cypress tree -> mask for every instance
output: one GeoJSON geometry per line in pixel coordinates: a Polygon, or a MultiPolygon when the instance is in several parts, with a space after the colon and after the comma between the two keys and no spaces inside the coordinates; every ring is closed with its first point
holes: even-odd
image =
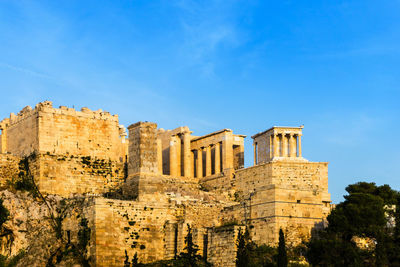
{"type": "Polygon", "coordinates": [[[197,266],[197,262],[202,259],[201,258],[197,253],[199,250],[197,245],[195,245],[193,241],[192,230],[189,224],[188,225],[188,232],[186,238],[185,236],[185,241],[186,247],[183,249],[187,251],[185,253],[181,253],[179,258],[184,262],[186,266],[190,266],[193,267],[197,266]]]}
{"type": "Polygon", "coordinates": [[[131,266],[133,267],[137,267],[141,265],[138,263],[138,259],[137,252],[135,252],[133,259],[132,257],[132,262],[131,266]]]}
{"type": "Polygon", "coordinates": [[[287,267],[288,263],[287,255],[286,250],[284,234],[282,230],[283,229],[280,229],[279,234],[279,238],[278,255],[278,267],[287,267]]]}
{"type": "Polygon", "coordinates": [[[239,230],[237,240],[237,246],[236,265],[238,267],[243,267],[247,266],[248,261],[248,257],[246,249],[246,243],[245,232],[244,234],[240,228],[239,230]]]}

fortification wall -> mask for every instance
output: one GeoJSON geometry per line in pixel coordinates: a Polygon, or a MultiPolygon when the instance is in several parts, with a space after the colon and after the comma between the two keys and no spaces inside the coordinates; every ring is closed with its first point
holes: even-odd
{"type": "Polygon", "coordinates": [[[92,158],[88,156],[76,156],[41,154],[36,157],[35,162],[38,170],[36,173],[35,178],[41,191],[46,194],[55,194],[67,197],[73,194],[84,194],[101,195],[101,194],[114,191],[121,187],[125,178],[125,167],[123,162],[108,160],[96,158],[92,158]]]}
{"type": "Polygon", "coordinates": [[[124,138],[120,136],[120,129],[117,115],[112,116],[108,112],[94,111],[84,108],[80,111],[64,107],[57,109],[45,106],[40,109],[39,118],[39,151],[42,153],[49,152],[53,154],[63,154],[87,156],[115,160],[124,161],[126,154],[126,143],[124,143],[124,138]]]}
{"type": "Polygon", "coordinates": [[[215,190],[226,191],[232,188],[232,175],[233,171],[229,169],[226,173],[222,173],[203,178],[199,181],[205,189],[214,191],[215,190]]]}
{"type": "MultiPolygon", "coordinates": [[[[187,234],[188,223],[193,230],[193,240],[199,247],[201,256],[204,251],[204,237],[207,233],[206,229],[219,226],[218,216],[223,205],[213,201],[198,202],[183,196],[176,196],[169,201],[160,201],[156,199],[152,201],[132,201],[114,200],[102,198],[96,198],[93,207],[95,236],[93,237],[95,241],[94,252],[96,266],[122,266],[127,254],[130,260],[137,253],[140,262],[147,263],[165,259],[170,259],[184,251],[185,245],[184,240],[187,234]]],[[[230,251],[218,251],[221,249],[220,242],[226,241],[219,241],[207,246],[207,251],[211,251],[214,257],[223,257],[222,252],[228,255],[230,251]],[[219,247],[214,249],[214,245],[219,247]]],[[[225,243],[229,245],[229,239],[225,243]]],[[[216,239],[211,235],[212,240],[216,239]]]]}
{"type": "Polygon", "coordinates": [[[34,152],[34,151],[38,151],[39,144],[38,127],[38,110],[32,110],[28,108],[24,108],[17,116],[11,115],[9,124],[5,130],[6,132],[6,151],[18,156],[27,156],[34,152]]]}
{"type": "Polygon", "coordinates": [[[283,187],[288,189],[307,190],[325,192],[327,193],[328,183],[328,163],[324,162],[301,162],[279,161],[261,164],[244,169],[237,170],[235,174],[234,187],[244,195],[248,195],[256,190],[265,186],[272,185],[283,187]]]}
{"type": "Polygon", "coordinates": [[[244,226],[224,226],[226,227],[209,228],[207,238],[208,239],[207,256],[208,261],[216,267],[235,267],[236,254],[237,248],[237,239],[239,230],[244,231],[244,226]]]}
{"type": "Polygon", "coordinates": [[[0,187],[3,187],[7,185],[7,180],[12,180],[13,178],[18,176],[19,169],[18,164],[20,160],[20,158],[9,154],[1,154],[0,152],[0,187]]]}
{"type": "Polygon", "coordinates": [[[52,102],[47,101],[37,104],[34,109],[28,106],[15,115],[11,113],[10,117],[0,122],[3,134],[6,136],[6,141],[2,142],[2,151],[6,151],[19,156],[28,156],[33,152],[57,154],[60,155],[80,155],[121,161],[125,160],[127,153],[127,144],[125,141],[126,134],[123,127],[119,125],[117,116],[101,110],[93,111],[83,107],[80,111],[62,106],[58,109],[52,107],[52,102]]]}
{"type": "Polygon", "coordinates": [[[156,205],[131,201],[113,200],[97,198],[94,205],[95,215],[95,252],[96,258],[95,262],[96,266],[122,266],[125,259],[125,250],[130,259],[137,253],[140,261],[144,263],[164,259],[166,252],[166,248],[164,238],[168,229],[166,228],[167,222],[175,221],[175,210],[166,205],[160,204],[156,205]]]}
{"type": "Polygon", "coordinates": [[[236,191],[236,199],[242,203],[224,209],[222,221],[234,221],[252,225],[251,232],[252,239],[259,244],[266,242],[273,245],[277,242],[280,228],[290,233],[287,239],[289,243],[298,244],[310,235],[311,229],[326,218],[329,212],[330,198],[327,188],[328,163],[277,161],[258,165],[235,172],[234,187],[236,191]]]}

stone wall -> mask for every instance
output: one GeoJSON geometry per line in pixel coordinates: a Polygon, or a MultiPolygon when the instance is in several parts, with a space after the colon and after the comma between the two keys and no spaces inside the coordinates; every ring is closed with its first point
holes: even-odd
{"type": "Polygon", "coordinates": [[[19,169],[18,166],[20,159],[19,157],[16,157],[9,154],[1,154],[0,152],[0,187],[4,187],[7,186],[7,181],[12,179],[18,176],[19,169]]]}
{"type": "Polygon", "coordinates": [[[131,201],[112,200],[101,198],[97,198],[94,206],[95,242],[95,253],[96,257],[95,262],[95,266],[122,266],[125,259],[125,250],[130,259],[137,253],[140,262],[144,263],[164,259],[166,252],[166,245],[164,241],[165,236],[169,234],[165,232],[172,229],[167,227],[168,222],[175,222],[175,210],[166,205],[160,204],[150,204],[131,201]]]}
{"type": "Polygon", "coordinates": [[[250,233],[253,240],[259,244],[266,243],[273,245],[277,243],[280,227],[288,233],[287,242],[295,245],[308,238],[312,228],[321,223],[328,214],[330,209],[330,196],[327,190],[327,163],[295,162],[287,161],[275,161],[236,171],[234,185],[236,192],[235,198],[241,203],[224,209],[222,220],[226,222],[231,221],[252,225],[250,233]]]}
{"type": "Polygon", "coordinates": [[[34,151],[38,151],[39,145],[38,126],[38,116],[39,118],[38,110],[32,110],[26,108],[16,115],[11,115],[8,126],[5,128],[3,128],[3,134],[6,134],[6,141],[4,145],[3,151],[9,152],[14,155],[21,156],[27,156],[34,152],[34,151]]]}
{"type": "Polygon", "coordinates": [[[49,152],[53,154],[60,154],[79,155],[95,157],[99,158],[124,161],[126,154],[126,145],[124,136],[121,136],[120,128],[117,115],[111,115],[107,112],[100,111],[94,111],[84,108],[80,111],[64,107],[59,109],[55,109],[49,106],[42,106],[39,112],[39,151],[42,153],[49,152]]]}
{"type": "Polygon", "coordinates": [[[68,107],[53,108],[51,102],[48,101],[37,104],[34,109],[28,106],[26,107],[15,116],[12,112],[9,118],[5,119],[0,123],[2,131],[2,135],[6,136],[6,141],[2,143],[2,151],[6,151],[19,156],[28,156],[33,152],[57,154],[79,155],[123,161],[127,154],[127,144],[125,141],[126,134],[123,127],[118,122],[118,116],[99,110],[95,112],[83,107],[80,112],[68,107]]]}
{"type": "Polygon", "coordinates": [[[43,194],[55,194],[67,197],[74,194],[82,194],[101,195],[101,194],[115,191],[122,187],[126,176],[125,162],[115,161],[110,159],[94,158],[87,156],[78,156],[43,154],[37,156],[31,165],[36,167],[35,179],[38,183],[39,188],[43,194]]]}
{"type": "Polygon", "coordinates": [[[224,227],[210,228],[208,229],[207,240],[208,238],[207,255],[207,260],[211,263],[216,267],[235,267],[236,254],[237,248],[237,239],[240,228],[243,232],[246,229],[242,226],[222,226],[224,227]]]}
{"type": "Polygon", "coordinates": [[[145,122],[138,122],[128,127],[129,131],[130,140],[129,147],[129,159],[128,164],[129,172],[129,176],[136,175],[139,173],[158,173],[157,141],[157,124],[153,123],[145,122]]]}

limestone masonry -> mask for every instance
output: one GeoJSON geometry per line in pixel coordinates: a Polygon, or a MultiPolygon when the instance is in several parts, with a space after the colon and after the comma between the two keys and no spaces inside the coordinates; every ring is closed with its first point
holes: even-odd
{"type": "MultiPolygon", "coordinates": [[[[27,158],[36,183],[41,193],[66,198],[84,197],[88,202],[83,210],[91,229],[90,247],[89,251],[91,262],[94,266],[123,266],[126,255],[131,259],[136,252],[141,263],[173,258],[183,250],[188,224],[192,227],[195,241],[204,257],[215,266],[235,266],[236,236],[240,227],[248,226],[252,240],[259,244],[277,245],[280,227],[286,234],[287,242],[296,245],[309,238],[312,228],[320,226],[330,212],[331,202],[328,190],[328,162],[310,162],[302,157],[301,137],[303,127],[274,127],[252,136],[254,147],[254,165],[244,169],[244,135],[235,134],[228,128],[202,136],[194,136],[187,126],[169,130],[157,128],[157,124],[150,122],[138,122],[129,126],[127,130],[119,124],[118,117],[102,110],[94,111],[82,107],[81,111],[65,107],[53,108],[50,101],[38,103],[34,109],[28,106],[0,122],[0,185],[3,187],[18,174],[18,161],[27,158]]],[[[66,222],[62,227],[64,235],[77,234],[66,222]]],[[[11,254],[16,253],[11,245],[11,254]]]]}

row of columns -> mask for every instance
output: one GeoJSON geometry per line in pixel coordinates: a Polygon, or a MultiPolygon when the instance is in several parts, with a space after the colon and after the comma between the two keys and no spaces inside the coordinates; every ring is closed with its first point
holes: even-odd
{"type": "Polygon", "coordinates": [[[196,162],[196,177],[198,178],[202,178],[203,176],[203,152],[205,151],[206,156],[205,163],[205,175],[206,177],[212,175],[212,161],[211,152],[213,145],[214,147],[214,155],[215,153],[214,162],[215,174],[217,174],[221,173],[221,160],[220,156],[221,152],[221,143],[215,143],[217,144],[210,145],[206,147],[201,147],[200,149],[194,150],[193,149],[193,154],[196,150],[197,157],[196,162]]]}
{"type": "MultiPolygon", "coordinates": [[[[232,138],[229,136],[222,138],[222,141],[194,150],[191,149],[191,141],[190,132],[186,132],[171,136],[169,150],[169,175],[174,176],[195,177],[200,178],[204,176],[209,176],[213,174],[220,174],[222,169],[229,169],[234,168],[233,159],[233,149],[232,138]],[[212,148],[215,152],[214,161],[212,165],[212,148]],[[216,172],[212,173],[212,166],[213,164],[216,172]],[[205,158],[203,164],[203,152],[205,152],[205,158]],[[196,174],[194,169],[196,165],[196,174]],[[204,169],[206,173],[202,173],[204,169]]],[[[158,160],[159,172],[163,174],[162,165],[163,161],[162,156],[162,148],[161,141],[157,141],[159,149],[158,154],[158,160]]]]}
{"type": "Polygon", "coordinates": [[[272,141],[272,146],[270,150],[272,154],[273,157],[302,157],[301,142],[301,135],[297,134],[290,133],[288,134],[279,134],[273,133],[275,134],[271,135],[272,141]],[[289,138],[286,136],[289,135],[289,138]]]}
{"type": "MultiPolygon", "coordinates": [[[[188,177],[193,177],[193,158],[192,153],[190,147],[190,133],[189,132],[179,135],[171,136],[170,144],[170,148],[169,152],[170,152],[169,158],[170,166],[170,176],[182,176],[182,167],[183,169],[183,176],[188,177]],[[181,147],[182,144],[183,150],[181,147]]],[[[160,161],[162,166],[162,157],[160,161]]],[[[162,172],[162,167],[161,168],[161,174],[162,172]]],[[[162,152],[158,154],[162,154],[162,152]]]]}

